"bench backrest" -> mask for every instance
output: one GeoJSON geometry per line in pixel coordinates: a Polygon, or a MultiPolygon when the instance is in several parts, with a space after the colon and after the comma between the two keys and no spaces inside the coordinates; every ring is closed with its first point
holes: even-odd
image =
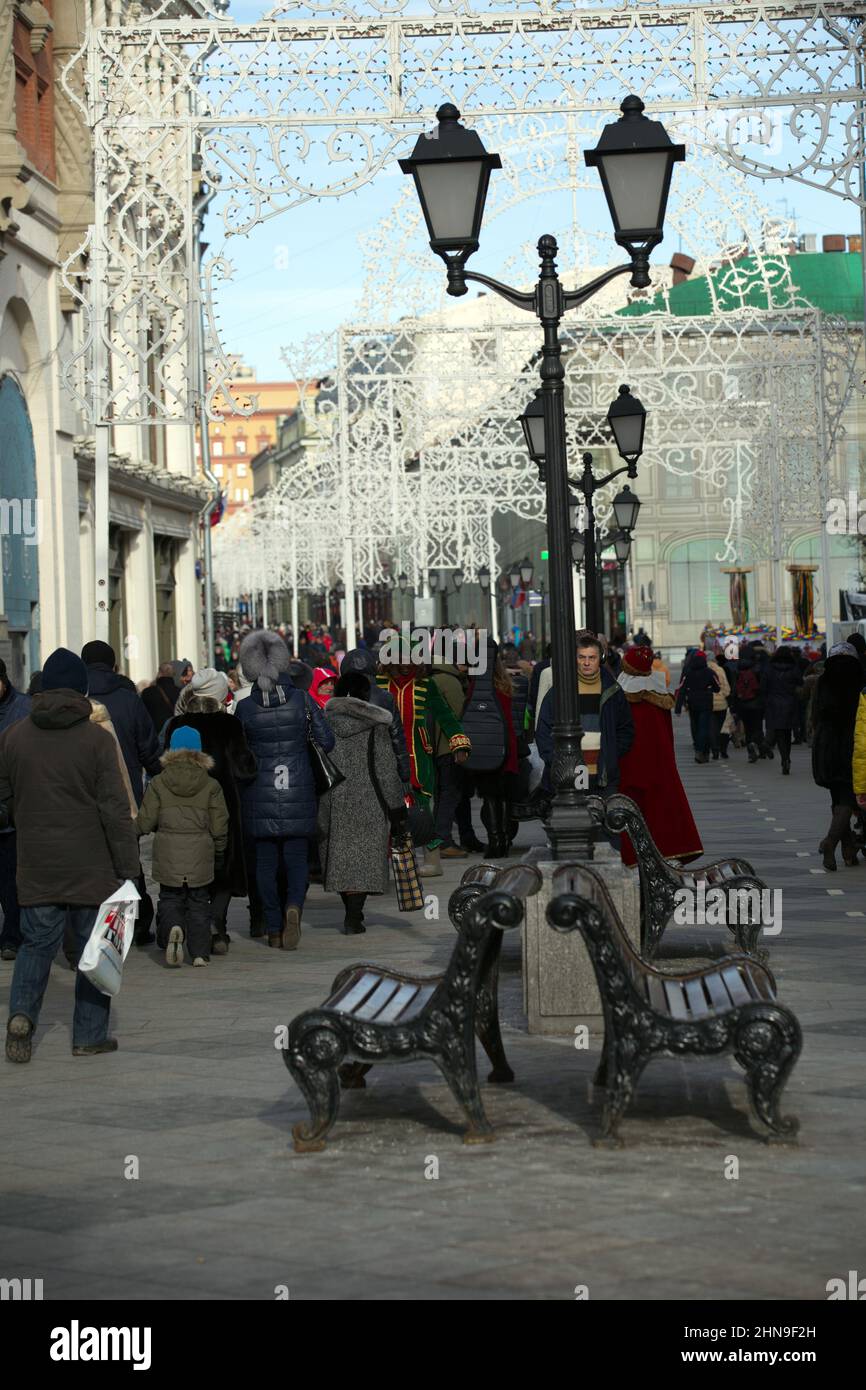
{"type": "Polygon", "coordinates": [[[556,870],[553,877],[553,898],[565,893],[573,894],[586,900],[599,910],[608,929],[607,934],[620,953],[632,979],[639,988],[644,976],[653,971],[634,949],[626,933],[617,910],[600,875],[582,863],[566,863],[556,870]]]}
{"type": "Polygon", "coordinates": [[[486,863],[482,863],[466,869],[461,878],[459,888],[477,885],[491,888],[502,871],[502,866],[486,863]]]}

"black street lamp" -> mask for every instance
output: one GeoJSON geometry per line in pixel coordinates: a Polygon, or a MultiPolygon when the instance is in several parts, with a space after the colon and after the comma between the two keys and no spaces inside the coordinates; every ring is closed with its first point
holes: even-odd
{"type": "Polygon", "coordinates": [[[482,566],[478,571],[477,577],[480,587],[485,594],[489,593],[491,578],[488,566],[482,566]]]}
{"type": "MultiPolygon", "coordinates": [[[[605,127],[596,149],[587,153],[588,165],[598,168],[614,225],[616,243],[626,246],[630,259],[576,290],[564,290],[556,268],[557,244],[553,236],[543,235],[538,242],[540,270],[536,287],[525,293],[465,268],[469,257],[477,250],[490,172],[502,166],[498,156],[488,154],[476,133],[460,125],[458,109],[449,102],[439,108],[437,130],[420,135],[410,158],[399,161],[402,171],[413,176],[434,252],[446,261],[448,294],[465,295],[469,279],[486,287],[519,308],[535,314],[543,327],[544,340],[540,366],[549,567],[552,608],[552,659],[554,670],[573,676],[554,682],[554,753],[551,774],[553,798],[547,829],[553,857],[590,857],[593,833],[583,794],[576,787],[586,784],[582,761],[571,571],[563,365],[558,325],[565,312],[578,308],[619,275],[630,274],[632,286],[642,289],[649,284],[648,253],[661,239],[673,163],[685,157],[684,147],[672,145],[661,124],[649,120],[638,97],[625,98],[620,119],[605,127]]],[[[529,443],[535,416],[530,410],[521,420],[529,443]]]]}

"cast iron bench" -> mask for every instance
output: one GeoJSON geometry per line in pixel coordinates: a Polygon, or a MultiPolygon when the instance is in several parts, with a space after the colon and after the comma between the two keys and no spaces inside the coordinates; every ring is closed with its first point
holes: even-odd
{"type": "Polygon", "coordinates": [[[690,868],[681,868],[661,854],[650,833],[642,813],[634,801],[618,792],[605,799],[594,794],[586,799],[592,819],[611,833],[627,832],[632,842],[637,859],[640,882],[641,912],[641,948],[649,960],[654,957],[677,904],[677,894],[684,889],[695,895],[700,882],[708,889],[722,889],[726,899],[725,924],[733,935],[739,950],[754,956],[762,924],[760,910],[752,913],[750,901],[736,895],[756,890],[760,895],[767,887],[747,860],[738,857],[720,860],[690,868]]]}
{"type": "Polygon", "coordinates": [[[581,931],[594,968],[604,1014],[605,1032],[603,1049],[595,1084],[607,1088],[599,1143],[621,1145],[617,1129],[646,1063],[655,1055],[719,1055],[730,1052],[745,1070],[754,1113],[770,1132],[765,1138],[792,1142],[800,1125],[794,1117],[780,1117],[778,1106],[785,1083],[799,1055],[803,1039],[795,1014],[776,1001],[774,977],[767,966],[747,955],[732,955],[709,967],[682,974],[661,973],[633,950],[615,908],[599,875],[584,865],[566,864],[554,874],[553,895],[547,911],[549,925],[561,932],[581,931]]]}
{"type": "Polygon", "coordinates": [[[484,1110],[478,1084],[475,1049],[476,1032],[494,1067],[488,1080],[502,1082],[514,1080],[504,1052],[499,1025],[495,983],[502,931],[521,923],[524,897],[538,891],[542,879],[538,869],[517,865],[504,872],[510,887],[485,892],[464,908],[455,947],[444,975],[425,976],[406,974],[363,961],[345,968],[336,976],[329,996],[320,1007],[300,1013],[291,1024],[283,1059],[310,1107],[310,1122],[293,1126],[294,1149],[299,1152],[321,1151],[339,1110],[339,1091],[365,1087],[365,1075],[374,1064],[412,1062],[428,1057],[436,1062],[470,1122],[463,1141],[467,1143],[488,1142],[495,1137],[484,1110]]]}

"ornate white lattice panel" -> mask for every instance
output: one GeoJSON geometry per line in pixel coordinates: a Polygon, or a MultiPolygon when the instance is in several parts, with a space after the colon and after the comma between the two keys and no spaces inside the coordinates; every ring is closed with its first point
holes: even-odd
{"type": "MultiPolygon", "coordinates": [[[[76,60],[85,70],[85,103],[69,66],[68,95],[82,110],[93,136],[96,208],[87,274],[74,282],[86,318],[81,347],[66,367],[66,380],[96,424],[190,422],[196,405],[195,334],[199,293],[197,199],[200,182],[219,192],[212,211],[230,238],[313,197],[338,197],[373,180],[429,121],[443,97],[452,97],[473,121],[515,122],[533,120],[578,123],[566,136],[576,146],[616,110],[625,91],[633,91],[694,149],[719,150],[732,167],[770,179],[788,176],[847,198],[859,198],[856,176],[863,145],[857,79],[859,22],[866,12],[862,4],[655,5],[602,3],[580,10],[556,3],[512,3],[507,13],[490,0],[431,0],[363,0],[279,5],[259,23],[243,26],[202,2],[204,17],[177,17],[175,0],[143,0],[118,11],[109,3],[107,24],[93,25],[76,60]]],[[[225,359],[210,384],[208,400],[223,391],[231,368],[225,359]]],[[[543,185],[546,165],[536,141],[537,183],[543,185]]]]}

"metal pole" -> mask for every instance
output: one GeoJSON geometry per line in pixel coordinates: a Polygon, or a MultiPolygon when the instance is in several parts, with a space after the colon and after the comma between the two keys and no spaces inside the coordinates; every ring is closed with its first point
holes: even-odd
{"type": "Polygon", "coordinates": [[[299,608],[297,558],[297,533],[296,524],[293,511],[292,522],[291,563],[292,581],[292,601],[291,610],[292,616],[293,654],[297,659],[299,644],[299,608]]]}
{"type": "Polygon", "coordinates": [[[586,509],[587,524],[585,533],[584,574],[586,625],[589,631],[598,634],[600,614],[598,599],[596,535],[593,497],[592,454],[586,452],[583,456],[584,471],[581,483],[586,509]]]}
{"type": "Polygon", "coordinates": [[[546,634],[545,584],[543,580],[539,580],[539,588],[541,595],[541,658],[543,659],[547,643],[546,634]]]}
{"type": "MultiPolygon", "coordinates": [[[[110,427],[107,421],[109,330],[105,294],[106,261],[105,242],[107,219],[104,192],[105,188],[103,150],[105,137],[98,124],[95,129],[94,222],[92,230],[93,360],[94,477],[93,496],[94,599],[95,609],[93,617],[96,640],[108,642],[110,629],[108,567],[109,563],[109,477],[110,427]]],[[[96,99],[95,45],[90,44],[90,102],[96,99]]]]}
{"type": "Polygon", "coordinates": [[[827,523],[829,488],[830,454],[827,437],[825,409],[825,375],[823,349],[823,316],[821,311],[815,311],[815,331],[818,354],[818,371],[816,375],[816,388],[819,429],[819,467],[818,471],[819,497],[822,601],[827,649],[832,645],[833,597],[827,523]]]}
{"type": "Polygon", "coordinates": [[[537,311],[545,332],[540,371],[544,414],[546,455],[546,500],[552,615],[552,651],[554,714],[553,734],[554,750],[551,772],[553,799],[547,829],[553,858],[592,858],[592,829],[585,798],[575,785],[579,781],[585,789],[588,784],[581,751],[582,735],[579,709],[573,595],[571,576],[571,549],[564,393],[564,371],[558,327],[564,308],[564,297],[556,268],[557,242],[547,234],[537,242],[541,265],[537,294],[537,311]]]}
{"type": "Polygon", "coordinates": [[[496,548],[493,534],[492,517],[492,511],[488,511],[487,523],[488,537],[488,558],[487,562],[490,573],[490,588],[489,593],[491,634],[494,641],[498,643],[500,638],[497,604],[496,564],[496,548]]]}

